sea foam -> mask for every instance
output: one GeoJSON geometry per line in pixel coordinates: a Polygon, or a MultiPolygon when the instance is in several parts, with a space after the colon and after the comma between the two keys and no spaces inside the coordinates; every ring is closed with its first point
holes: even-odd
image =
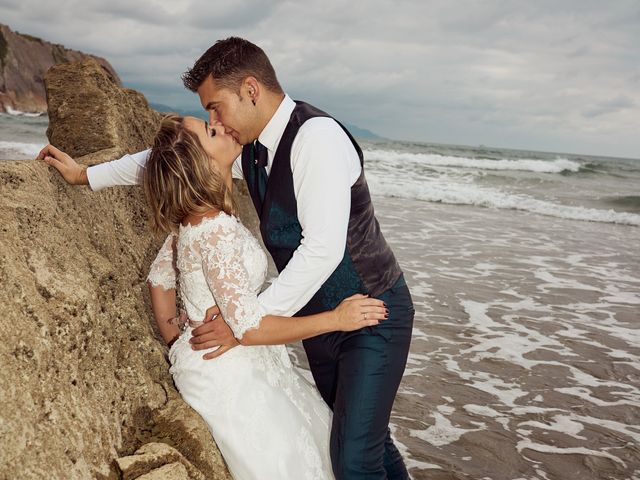
{"type": "Polygon", "coordinates": [[[0,158],[7,157],[5,158],[13,159],[17,156],[35,158],[44,146],[43,144],[4,141],[0,141],[0,158]]]}
{"type": "Polygon", "coordinates": [[[364,150],[366,160],[376,160],[393,163],[405,163],[409,162],[436,167],[447,167],[470,168],[485,170],[501,170],[524,171],[543,173],[577,172],[582,165],[578,162],[569,160],[565,158],[557,158],[553,160],[519,159],[503,159],[497,160],[472,158],[423,153],[412,153],[389,150],[364,150]]]}
{"type": "Polygon", "coordinates": [[[11,108],[10,106],[6,106],[6,113],[13,116],[37,117],[43,116],[45,114],[38,112],[25,112],[11,108]]]}
{"type": "Polygon", "coordinates": [[[536,199],[525,194],[514,194],[475,185],[471,183],[462,183],[457,179],[452,179],[442,176],[436,179],[422,178],[414,180],[408,179],[401,181],[397,179],[391,179],[374,173],[367,176],[368,182],[372,193],[388,197],[415,199],[424,201],[463,205],[473,205],[499,209],[518,210],[543,215],[574,220],[622,224],[640,226],[640,214],[576,206],[564,205],[551,201],[536,199]]]}

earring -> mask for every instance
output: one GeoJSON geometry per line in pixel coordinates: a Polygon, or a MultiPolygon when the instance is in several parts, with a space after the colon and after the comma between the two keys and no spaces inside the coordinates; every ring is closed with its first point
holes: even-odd
{"type": "Polygon", "coordinates": [[[256,106],[256,102],[255,99],[252,99],[252,102],[254,106],[256,106]]]}

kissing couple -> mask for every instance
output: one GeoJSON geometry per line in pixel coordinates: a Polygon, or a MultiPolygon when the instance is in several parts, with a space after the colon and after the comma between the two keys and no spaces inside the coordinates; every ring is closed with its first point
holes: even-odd
{"type": "Polygon", "coordinates": [[[92,190],[118,185],[143,184],[155,230],[168,235],[151,267],[148,279],[154,315],[163,339],[169,344],[170,372],[181,395],[206,421],[234,479],[263,480],[334,479],[409,479],[404,462],[390,435],[389,424],[392,405],[406,365],[414,316],[412,299],[395,256],[380,231],[365,177],[362,151],[350,133],[332,117],[307,103],[292,100],[283,90],[264,50],[244,39],[233,37],[215,42],[182,77],[186,88],[198,94],[210,121],[172,115],[164,117],[151,149],[87,168],[53,146],[47,144],[37,158],[57,169],[69,184],[89,184],[92,190]],[[268,261],[256,238],[240,223],[232,194],[234,178],[244,178],[259,218],[261,236],[280,274],[262,293],[268,261]],[[310,385],[291,363],[284,344],[302,340],[316,386],[310,385]],[[180,321],[176,304],[176,284],[190,321],[180,321]]]}

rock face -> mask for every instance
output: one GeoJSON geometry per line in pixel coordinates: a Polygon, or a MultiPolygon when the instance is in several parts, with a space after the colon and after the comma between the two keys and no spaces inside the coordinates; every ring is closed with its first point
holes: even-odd
{"type": "Polygon", "coordinates": [[[45,112],[47,108],[43,78],[45,73],[52,65],[76,61],[87,58],[95,58],[115,83],[120,84],[120,80],[111,65],[104,59],[66,48],[61,45],[53,44],[32,36],[12,31],[8,26],[0,24],[0,112],[15,110],[27,112],[45,112]]]}
{"type": "MultiPolygon", "coordinates": [[[[138,449],[134,455],[121,458],[117,460],[118,467],[122,473],[122,480],[127,480],[143,478],[143,475],[158,475],[168,469],[180,471],[184,478],[192,480],[204,480],[204,476],[177,450],[164,443],[149,443],[138,449]],[[182,465],[182,468],[174,466],[177,464],[182,465]]],[[[158,478],[167,478],[159,476],[158,478]]]]}
{"type": "Polygon", "coordinates": [[[47,89],[49,124],[47,135],[51,143],[62,149],[73,157],[103,150],[111,149],[114,155],[124,153],[123,147],[135,152],[147,148],[158,126],[161,115],[150,108],[144,96],[135,90],[120,88],[95,59],[85,59],[79,62],[56,65],[49,70],[45,76],[47,89]]]}
{"type": "MultiPolygon", "coordinates": [[[[120,479],[125,456],[137,455],[129,464],[153,466],[131,470],[129,478],[189,478],[226,479],[230,477],[205,422],[181,400],[169,374],[165,348],[153,321],[144,277],[163,239],[151,236],[141,187],[120,187],[92,193],[89,188],[67,186],[56,171],[37,161],[0,162],[0,303],[3,307],[0,317],[0,439],[0,479],[120,479]]],[[[93,60],[56,67],[46,76],[52,123],[50,131],[60,148],[72,151],[81,163],[98,163],[149,145],[158,117],[139,94],[120,89],[111,76],[93,60]],[[95,123],[77,121],[90,111],[105,139],[98,139],[95,123]],[[107,150],[96,151],[96,143],[107,150]]],[[[243,220],[256,225],[255,215],[246,196],[241,197],[243,220]]]]}

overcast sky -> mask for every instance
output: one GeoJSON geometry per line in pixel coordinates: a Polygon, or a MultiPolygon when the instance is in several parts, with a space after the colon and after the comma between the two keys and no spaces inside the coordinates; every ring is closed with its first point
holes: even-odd
{"type": "Polygon", "coordinates": [[[242,36],[261,46],[269,55],[285,91],[295,98],[307,100],[343,121],[363,127],[389,138],[441,143],[493,146],[640,158],[640,0],[508,0],[433,0],[361,1],[333,0],[303,1],[203,0],[0,0],[0,21],[13,29],[107,58],[119,73],[125,85],[142,91],[150,101],[183,108],[199,108],[197,97],[184,89],[179,77],[215,40],[232,35],[242,36]]]}

